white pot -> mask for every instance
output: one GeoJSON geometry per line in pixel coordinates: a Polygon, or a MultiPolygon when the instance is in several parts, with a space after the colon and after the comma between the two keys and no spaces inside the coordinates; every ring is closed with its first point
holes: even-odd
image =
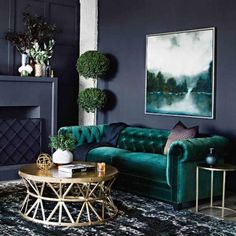
{"type": "Polygon", "coordinates": [[[57,149],[52,155],[53,162],[56,164],[68,164],[72,162],[73,160],[73,155],[70,151],[66,150],[57,149]]]}

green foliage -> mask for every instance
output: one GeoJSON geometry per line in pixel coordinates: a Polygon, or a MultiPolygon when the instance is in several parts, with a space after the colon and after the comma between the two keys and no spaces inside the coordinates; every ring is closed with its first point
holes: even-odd
{"type": "Polygon", "coordinates": [[[21,53],[26,52],[32,47],[32,45],[35,41],[42,45],[45,43],[47,43],[55,37],[56,31],[56,26],[50,24],[46,22],[40,17],[32,15],[28,12],[24,12],[23,15],[23,21],[25,28],[24,32],[18,32],[20,33],[14,32],[7,32],[5,36],[5,39],[11,42],[21,53]]]}
{"type": "Polygon", "coordinates": [[[49,137],[50,139],[49,147],[51,147],[55,149],[60,149],[64,151],[65,150],[72,150],[74,149],[76,145],[76,141],[72,135],[70,134],[60,134],[58,135],[49,137]]]}
{"type": "Polygon", "coordinates": [[[187,83],[185,79],[183,83],[178,85],[177,88],[178,86],[178,91],[184,92],[187,93],[188,91],[187,83]]]}
{"type": "Polygon", "coordinates": [[[204,79],[200,77],[197,82],[196,86],[192,89],[192,92],[207,92],[211,93],[212,87],[211,80],[204,79]]]}
{"type": "Polygon", "coordinates": [[[203,92],[212,93],[212,81],[211,76],[212,78],[212,61],[209,65],[208,71],[207,72],[207,76],[203,77],[204,76],[200,76],[197,82],[195,87],[192,90],[192,92],[203,92]]]}
{"type": "Polygon", "coordinates": [[[95,79],[104,77],[107,73],[109,69],[110,65],[109,59],[103,54],[97,51],[88,51],[84,53],[78,58],[76,66],[78,73],[86,78],[93,78],[95,79]]]}
{"type": "Polygon", "coordinates": [[[166,83],[165,89],[167,91],[165,92],[169,92],[173,93],[177,92],[176,89],[177,91],[177,87],[176,80],[173,78],[169,78],[166,83]]]}
{"type": "Polygon", "coordinates": [[[106,95],[102,90],[95,88],[88,88],[80,92],[78,99],[78,102],[81,106],[84,109],[88,112],[92,112],[94,113],[96,109],[102,109],[104,106],[107,100],[106,95]]]}
{"type": "Polygon", "coordinates": [[[186,92],[188,91],[187,84],[186,80],[185,80],[181,83],[177,84],[175,78],[165,78],[165,77],[160,71],[156,76],[155,73],[154,73],[147,71],[147,92],[155,92],[174,93],[181,93],[186,92]]]}
{"type": "Polygon", "coordinates": [[[156,85],[158,89],[158,91],[163,91],[163,90],[165,86],[165,80],[163,74],[160,72],[159,71],[156,77],[157,81],[156,80],[156,85]]]}
{"type": "Polygon", "coordinates": [[[156,81],[155,74],[151,72],[147,71],[147,92],[151,92],[159,90],[158,89],[156,81]]]}
{"type": "Polygon", "coordinates": [[[42,49],[38,43],[39,42],[34,42],[34,43],[31,49],[30,47],[29,53],[30,57],[32,57],[35,62],[41,64],[45,62],[47,60],[51,58],[53,53],[53,49],[55,42],[54,40],[49,40],[48,46],[45,42],[42,49]]]}

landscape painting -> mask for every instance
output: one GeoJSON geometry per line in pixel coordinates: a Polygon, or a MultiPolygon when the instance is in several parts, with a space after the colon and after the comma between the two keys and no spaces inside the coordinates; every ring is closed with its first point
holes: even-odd
{"type": "Polygon", "coordinates": [[[145,112],[148,114],[184,116],[213,119],[214,103],[214,40],[215,32],[214,28],[208,28],[202,29],[152,35],[147,35],[146,62],[146,97],[145,112]]]}

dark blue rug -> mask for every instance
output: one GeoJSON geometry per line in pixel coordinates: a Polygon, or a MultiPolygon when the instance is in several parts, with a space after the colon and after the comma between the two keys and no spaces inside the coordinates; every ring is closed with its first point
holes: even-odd
{"type": "Polygon", "coordinates": [[[21,204],[25,196],[25,187],[19,183],[9,183],[7,184],[0,184],[0,235],[8,236],[25,236],[29,235],[34,236],[65,236],[63,235],[73,236],[77,235],[90,236],[94,235],[103,236],[115,235],[119,236],[132,235],[138,235],[156,236],[161,235],[165,236],[172,235],[203,235],[201,236],[214,235],[220,236],[227,235],[236,235],[236,223],[226,222],[220,219],[204,215],[199,213],[197,214],[188,210],[174,211],[170,205],[151,199],[115,190],[113,194],[114,201],[119,209],[119,214],[115,219],[102,225],[77,228],[72,228],[49,226],[38,224],[24,220],[18,213],[21,204]]]}

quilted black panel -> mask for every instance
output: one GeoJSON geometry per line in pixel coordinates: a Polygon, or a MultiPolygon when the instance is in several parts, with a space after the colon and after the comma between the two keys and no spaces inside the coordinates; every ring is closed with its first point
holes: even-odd
{"type": "Polygon", "coordinates": [[[19,164],[30,163],[34,162],[41,151],[41,119],[31,118],[33,119],[20,119],[22,120],[14,119],[0,119],[0,166],[12,165],[19,164]]]}

